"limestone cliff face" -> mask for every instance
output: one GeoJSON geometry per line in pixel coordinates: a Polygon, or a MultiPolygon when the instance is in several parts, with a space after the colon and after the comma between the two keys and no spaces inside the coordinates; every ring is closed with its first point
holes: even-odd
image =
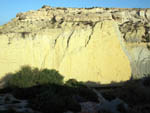
{"type": "Polygon", "coordinates": [[[150,73],[148,69],[150,63],[149,58],[150,23],[150,9],[118,9],[98,8],[84,9],[62,8],[53,8],[45,6],[40,9],[36,11],[31,11],[24,13],[19,13],[13,20],[6,24],[0,27],[0,70],[1,68],[0,75],[2,78],[6,73],[11,72],[18,70],[21,66],[25,65],[29,65],[34,67],[43,68],[55,69],[59,71],[63,76],[64,74],[66,80],[70,78],[74,78],[78,80],[85,81],[90,81],[103,83],[118,82],[127,80],[131,78],[131,74],[144,75],[150,73]]]}

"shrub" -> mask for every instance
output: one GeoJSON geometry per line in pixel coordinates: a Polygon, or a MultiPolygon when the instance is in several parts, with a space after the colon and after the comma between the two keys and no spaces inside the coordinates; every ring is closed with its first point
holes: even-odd
{"type": "Polygon", "coordinates": [[[27,99],[30,107],[38,111],[40,111],[44,113],[62,113],[68,110],[79,112],[81,109],[79,102],[84,101],[98,101],[97,96],[92,90],[86,87],[83,82],[78,82],[77,80],[73,79],[68,80],[64,85],[63,80],[63,76],[60,75],[56,70],[52,70],[44,69],[40,70],[37,68],[32,68],[28,66],[25,66],[15,73],[11,73],[6,76],[7,79],[5,79],[7,84],[7,88],[1,92],[8,92],[12,94],[19,99],[27,99]]]}
{"type": "Polygon", "coordinates": [[[65,85],[71,87],[86,87],[83,82],[78,82],[77,80],[73,79],[68,79],[70,80],[66,81],[65,85]]]}
{"type": "Polygon", "coordinates": [[[39,79],[38,80],[39,84],[46,84],[44,83],[49,84],[47,83],[54,84],[58,84],[62,85],[63,83],[63,76],[61,76],[56,70],[52,70],[45,69],[41,70],[41,72],[39,74],[39,79]]]}
{"type": "Polygon", "coordinates": [[[25,66],[20,69],[22,70],[20,70],[15,73],[11,73],[5,76],[9,76],[9,78],[6,82],[7,86],[14,87],[24,88],[31,87],[36,85],[49,84],[63,84],[63,76],[62,76],[55,70],[50,70],[46,69],[40,70],[37,68],[32,69],[32,68],[28,66],[25,66]]]}

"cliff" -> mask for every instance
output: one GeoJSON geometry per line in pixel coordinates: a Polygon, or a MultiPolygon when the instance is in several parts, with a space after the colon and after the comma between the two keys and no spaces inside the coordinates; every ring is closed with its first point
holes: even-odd
{"type": "Polygon", "coordinates": [[[107,83],[124,81],[128,80],[132,77],[135,78],[139,78],[144,76],[150,73],[149,67],[150,65],[150,54],[149,50],[150,46],[150,9],[130,9],[108,8],[89,8],[85,9],[79,8],[52,8],[48,6],[43,6],[42,8],[36,11],[31,11],[23,13],[18,13],[15,18],[6,24],[0,27],[0,69],[1,69],[0,73],[1,79],[7,73],[17,71],[22,65],[28,65],[42,69],[43,68],[55,69],[59,71],[63,76],[64,74],[66,80],[70,78],[74,78],[78,80],[85,81],[90,81],[103,83],[107,83]]]}

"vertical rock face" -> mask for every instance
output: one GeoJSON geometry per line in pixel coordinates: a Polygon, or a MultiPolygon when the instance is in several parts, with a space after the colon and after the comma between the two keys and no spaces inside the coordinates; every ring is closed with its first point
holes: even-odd
{"type": "MultiPolygon", "coordinates": [[[[79,51],[75,53],[70,53],[68,48],[68,52],[61,63],[59,68],[60,72],[68,76],[66,77],[71,78],[73,77],[78,79],[79,80],[88,81],[86,80],[93,81],[104,83],[109,83],[114,81],[117,82],[123,81],[129,79],[131,74],[130,64],[128,59],[121,47],[118,37],[120,37],[120,34],[118,30],[117,25],[113,22],[115,21],[104,21],[96,24],[93,29],[92,33],[89,38],[88,42],[85,47],[84,47],[79,51]]],[[[73,39],[77,37],[73,37],[69,40],[73,43],[74,43],[73,39]]]]}
{"type": "Polygon", "coordinates": [[[65,76],[65,80],[72,78],[82,81],[88,81],[104,83],[118,82],[127,80],[131,78],[131,74],[143,75],[146,73],[150,73],[148,70],[149,63],[150,63],[146,56],[149,56],[148,41],[149,43],[149,23],[150,19],[148,13],[150,9],[116,9],[98,8],[84,9],[62,8],[53,8],[46,6],[36,11],[31,11],[24,13],[20,13],[11,21],[7,24],[0,27],[0,72],[1,79],[6,73],[13,72],[17,70],[24,65],[29,65],[34,67],[54,69],[58,70],[61,74],[65,76]]]}

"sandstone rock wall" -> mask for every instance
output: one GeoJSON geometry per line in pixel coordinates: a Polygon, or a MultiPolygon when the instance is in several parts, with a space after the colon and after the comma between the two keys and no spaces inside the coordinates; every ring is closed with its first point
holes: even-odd
{"type": "Polygon", "coordinates": [[[140,77],[150,73],[149,68],[150,63],[149,58],[150,22],[150,9],[127,9],[105,8],[76,9],[74,8],[52,8],[48,6],[45,6],[40,9],[36,11],[31,11],[17,14],[16,18],[12,19],[9,23],[4,25],[0,27],[0,70],[1,68],[0,77],[4,76],[7,72],[13,72],[19,69],[23,65],[28,65],[40,68],[45,68],[54,69],[58,70],[61,74],[65,76],[65,80],[72,78],[83,81],[90,81],[103,83],[118,82],[127,80],[131,78],[131,74],[136,75],[135,77],[140,77]]]}

